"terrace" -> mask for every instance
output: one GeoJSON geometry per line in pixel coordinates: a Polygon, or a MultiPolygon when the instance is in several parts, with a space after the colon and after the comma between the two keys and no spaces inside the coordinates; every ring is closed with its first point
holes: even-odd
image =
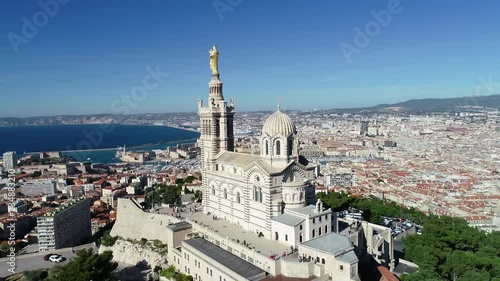
{"type": "Polygon", "coordinates": [[[224,237],[249,249],[268,257],[275,254],[281,257],[284,252],[290,253],[290,246],[279,241],[269,240],[263,237],[259,237],[256,233],[247,231],[240,227],[222,219],[214,219],[212,215],[207,215],[200,211],[198,212],[185,212],[181,214],[196,228],[212,231],[224,237]]]}

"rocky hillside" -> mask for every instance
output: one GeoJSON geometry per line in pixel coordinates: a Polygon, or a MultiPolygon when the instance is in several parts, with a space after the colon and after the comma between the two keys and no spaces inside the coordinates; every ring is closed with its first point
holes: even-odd
{"type": "Polygon", "coordinates": [[[113,260],[117,262],[132,265],[136,265],[141,263],[154,269],[155,266],[166,267],[166,245],[162,244],[158,241],[131,241],[123,240],[118,238],[112,247],[101,246],[99,249],[99,253],[109,250],[113,252],[113,260]]]}

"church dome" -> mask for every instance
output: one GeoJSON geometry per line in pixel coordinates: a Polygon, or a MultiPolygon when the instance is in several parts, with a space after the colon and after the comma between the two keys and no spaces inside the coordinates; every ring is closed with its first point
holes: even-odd
{"type": "Polygon", "coordinates": [[[280,134],[285,137],[287,137],[292,134],[296,134],[296,128],[291,118],[287,115],[283,113],[278,109],[277,111],[267,118],[263,126],[262,135],[266,134],[272,137],[280,134]]]}

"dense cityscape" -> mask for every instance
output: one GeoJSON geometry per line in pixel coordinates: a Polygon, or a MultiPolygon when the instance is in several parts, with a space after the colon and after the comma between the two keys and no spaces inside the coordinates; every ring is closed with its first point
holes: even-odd
{"type": "MultiPolygon", "coordinates": [[[[500,230],[499,182],[500,133],[499,129],[500,111],[494,108],[465,106],[452,112],[439,112],[417,115],[400,113],[396,114],[386,113],[366,114],[346,113],[342,114],[319,111],[300,112],[294,111],[288,113],[294,122],[300,139],[299,153],[319,167],[313,183],[316,193],[333,194],[338,193],[367,198],[373,197],[394,202],[398,205],[432,215],[456,217],[464,219],[468,225],[489,233],[500,230]]],[[[17,255],[48,251],[80,245],[88,245],[114,224],[117,218],[118,202],[122,199],[133,200],[149,210],[155,204],[178,204],[192,209],[202,198],[203,189],[200,161],[200,142],[169,147],[165,150],[141,151],[119,151],[122,162],[117,164],[77,162],[56,152],[43,152],[38,155],[19,155],[15,152],[4,152],[3,159],[2,200],[1,204],[2,237],[6,242],[14,240],[9,231],[9,225],[15,225],[15,242],[17,255]],[[66,220],[64,224],[55,223],[59,220],[66,220]]],[[[235,151],[257,155],[261,152],[260,141],[262,125],[270,114],[266,112],[244,112],[235,115],[235,151]]],[[[185,114],[165,122],[179,128],[190,128],[199,132],[199,117],[193,114],[185,114]]],[[[410,224],[392,229],[392,237],[399,239],[411,233],[426,231],[410,224]]],[[[339,219],[363,219],[354,213],[340,212],[339,219]]],[[[120,266],[126,269],[130,261],[121,254],[120,266]]],[[[387,226],[388,220],[376,220],[380,226],[387,226]]],[[[161,258],[156,258],[154,265],[162,265],[161,258]]]]}

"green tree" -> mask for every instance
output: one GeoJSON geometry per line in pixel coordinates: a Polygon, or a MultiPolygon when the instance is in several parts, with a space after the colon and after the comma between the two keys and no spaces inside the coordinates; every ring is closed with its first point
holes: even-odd
{"type": "Polygon", "coordinates": [[[146,192],[146,201],[150,203],[156,203],[175,204],[179,204],[181,195],[182,186],[177,185],[166,185],[160,184],[155,186],[152,190],[146,192]]]}
{"type": "Polygon", "coordinates": [[[198,199],[202,199],[202,192],[200,190],[196,190],[195,193],[195,198],[198,199]]]}
{"type": "Polygon", "coordinates": [[[491,279],[489,273],[486,271],[482,271],[470,270],[466,272],[465,271],[464,275],[457,279],[457,281],[479,281],[477,280],[486,281],[490,281],[491,279]]]}
{"type": "Polygon", "coordinates": [[[95,281],[112,281],[116,280],[112,272],[117,268],[118,264],[112,261],[113,256],[111,251],[104,251],[101,255],[94,253],[92,249],[78,251],[77,257],[70,261],[67,265],[62,267],[54,273],[54,276],[49,276],[53,280],[61,280],[84,281],[92,280],[95,281]]]}
{"type": "Polygon", "coordinates": [[[405,259],[408,259],[418,264],[422,272],[433,272],[437,274],[444,280],[483,280],[488,281],[492,278],[500,275],[500,260],[497,256],[499,251],[493,246],[497,243],[495,239],[499,234],[495,232],[488,235],[480,230],[469,226],[466,221],[460,218],[429,216],[424,223],[424,231],[422,235],[414,235],[406,236],[403,240],[405,247],[405,259]]]}
{"type": "Polygon", "coordinates": [[[169,186],[165,191],[162,197],[163,197],[163,203],[170,204],[179,204],[180,202],[180,195],[181,187],[175,186],[169,186]]]}
{"type": "Polygon", "coordinates": [[[165,269],[160,272],[160,276],[166,277],[167,278],[171,278],[176,276],[177,275],[175,266],[172,265],[165,269]]]}
{"type": "Polygon", "coordinates": [[[403,238],[405,259],[415,262],[420,268],[418,272],[403,276],[404,281],[430,280],[435,281],[451,280],[456,281],[482,280],[487,281],[500,281],[500,232],[495,232],[488,234],[478,229],[470,227],[464,219],[454,217],[427,215],[413,208],[407,208],[390,201],[373,198],[353,197],[346,193],[339,193],[334,192],[327,194],[321,193],[317,194],[317,198],[321,199],[325,205],[335,211],[346,210],[349,206],[362,210],[364,219],[373,223],[381,223],[383,216],[409,219],[424,227],[423,235],[408,235],[403,238]]]}
{"type": "Polygon", "coordinates": [[[184,178],[183,182],[186,183],[192,183],[195,178],[194,176],[186,176],[188,177],[184,178]]]}
{"type": "Polygon", "coordinates": [[[186,275],[181,273],[179,274],[175,277],[175,280],[177,281],[193,281],[193,277],[190,275],[186,275]]]}
{"type": "Polygon", "coordinates": [[[118,236],[114,237],[113,238],[110,234],[110,230],[108,230],[104,232],[102,237],[101,238],[101,245],[109,247],[114,245],[114,244],[118,238],[118,236]]]}
{"type": "Polygon", "coordinates": [[[6,245],[1,245],[0,248],[0,258],[6,257],[10,252],[10,246],[6,245]]]}
{"type": "Polygon", "coordinates": [[[28,271],[23,273],[27,280],[30,281],[38,281],[46,279],[48,277],[48,273],[47,271],[39,270],[41,271],[38,270],[34,271],[28,271]]]}
{"type": "Polygon", "coordinates": [[[415,273],[408,275],[407,274],[403,275],[402,276],[401,280],[404,281],[444,281],[437,273],[427,270],[420,270],[415,273]]]}

